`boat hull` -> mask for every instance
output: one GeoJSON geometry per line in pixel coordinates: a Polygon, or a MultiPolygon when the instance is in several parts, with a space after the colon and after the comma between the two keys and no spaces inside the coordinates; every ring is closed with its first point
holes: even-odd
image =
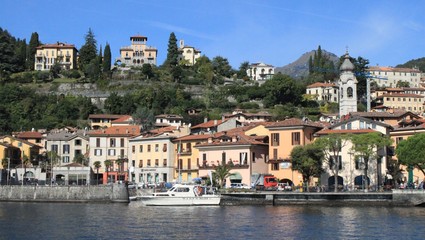
{"type": "Polygon", "coordinates": [[[183,197],[163,196],[165,197],[157,196],[142,196],[141,199],[142,203],[147,206],[206,206],[219,205],[221,200],[220,196],[211,196],[189,197],[183,197]]]}

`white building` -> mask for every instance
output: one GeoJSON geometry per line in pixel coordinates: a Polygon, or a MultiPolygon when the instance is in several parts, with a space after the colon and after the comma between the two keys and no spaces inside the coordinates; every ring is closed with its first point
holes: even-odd
{"type": "MultiPolygon", "coordinates": [[[[364,175],[364,163],[360,157],[356,157],[352,150],[352,143],[348,141],[345,143],[341,143],[342,146],[338,156],[339,165],[338,180],[338,184],[346,187],[350,190],[362,187],[364,183],[368,182],[370,187],[379,186],[383,184],[387,169],[387,152],[382,150],[382,154],[377,150],[378,159],[369,159],[367,178],[364,175]]],[[[392,127],[387,124],[358,116],[357,116],[333,125],[328,129],[323,129],[315,134],[321,137],[331,134],[364,134],[374,132],[378,132],[388,136],[392,127]]],[[[332,187],[334,183],[334,179],[333,170],[330,168],[334,165],[328,161],[324,161],[323,165],[324,172],[321,176],[321,183],[326,186],[332,187]]],[[[330,154],[332,157],[333,153],[330,154]]]]}
{"type": "Polygon", "coordinates": [[[315,101],[333,102],[338,103],[339,89],[337,85],[333,83],[326,83],[316,82],[306,87],[306,94],[310,95],[315,101]]]}
{"type": "Polygon", "coordinates": [[[264,81],[272,78],[274,74],[274,70],[275,70],[274,66],[268,64],[262,63],[254,63],[250,65],[247,71],[247,75],[251,80],[258,81],[264,81]]]}
{"type": "Polygon", "coordinates": [[[409,83],[409,87],[421,87],[421,73],[419,69],[415,68],[400,68],[386,67],[374,66],[368,68],[368,75],[371,81],[375,81],[378,87],[396,87],[399,81],[409,83]]]}

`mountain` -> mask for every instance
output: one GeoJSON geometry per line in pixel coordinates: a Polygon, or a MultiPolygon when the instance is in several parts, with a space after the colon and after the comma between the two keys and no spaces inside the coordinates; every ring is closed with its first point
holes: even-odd
{"type": "MultiPolygon", "coordinates": [[[[312,50],[312,51],[304,53],[302,56],[295,61],[289,64],[282,67],[276,67],[275,69],[275,73],[279,72],[283,74],[286,74],[294,78],[300,78],[304,77],[308,75],[309,68],[308,63],[310,56],[314,57],[314,52],[315,54],[316,50],[312,50]]],[[[336,55],[325,50],[322,50],[323,53],[329,56],[329,57],[335,64],[335,66],[338,66],[339,57],[336,55]]]]}
{"type": "Polygon", "coordinates": [[[417,59],[411,60],[403,64],[400,64],[395,67],[406,68],[412,68],[417,67],[421,72],[425,72],[425,57],[421,58],[419,58],[417,59]]]}

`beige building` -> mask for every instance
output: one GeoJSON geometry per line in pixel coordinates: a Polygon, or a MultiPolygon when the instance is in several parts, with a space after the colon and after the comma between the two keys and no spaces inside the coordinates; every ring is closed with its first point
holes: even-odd
{"type": "MultiPolygon", "coordinates": [[[[88,154],[89,139],[84,130],[79,130],[72,132],[63,130],[61,131],[54,131],[49,133],[46,138],[46,148],[48,152],[55,152],[58,158],[55,165],[58,166],[63,166],[69,164],[73,162],[76,156],[81,155],[87,158],[89,153],[88,154]]],[[[50,155],[46,157],[51,157],[50,155]]]]}
{"type": "Polygon", "coordinates": [[[35,64],[33,69],[42,71],[45,70],[50,70],[55,63],[59,64],[62,69],[70,70],[68,69],[77,69],[77,54],[78,52],[74,45],[58,42],[54,44],[47,44],[36,47],[35,64]]]}
{"type": "Polygon", "coordinates": [[[183,61],[182,60],[186,61],[186,65],[188,65],[190,66],[195,64],[197,59],[201,56],[201,51],[190,46],[184,45],[184,40],[180,40],[179,47],[180,56],[179,57],[179,61],[183,61]]]}
{"type": "Polygon", "coordinates": [[[421,73],[419,69],[415,68],[400,68],[386,67],[374,66],[367,69],[370,80],[376,82],[378,87],[396,87],[399,81],[404,82],[408,82],[410,87],[420,87],[421,79],[421,73]]]}
{"type": "Polygon", "coordinates": [[[378,102],[382,103],[383,106],[388,107],[394,109],[400,109],[410,111],[416,113],[421,113],[423,112],[424,102],[424,97],[425,96],[416,94],[398,93],[388,93],[380,96],[377,99],[378,102]]]}
{"type": "Polygon", "coordinates": [[[120,57],[116,61],[127,66],[141,66],[146,63],[147,64],[157,65],[157,49],[151,46],[147,46],[147,42],[148,38],[140,35],[130,36],[131,46],[120,47],[120,57]]]}
{"type": "Polygon", "coordinates": [[[312,97],[312,99],[316,101],[333,102],[337,103],[339,102],[338,97],[339,93],[339,89],[337,85],[333,83],[325,83],[317,82],[307,86],[306,90],[306,94],[312,97]]]}

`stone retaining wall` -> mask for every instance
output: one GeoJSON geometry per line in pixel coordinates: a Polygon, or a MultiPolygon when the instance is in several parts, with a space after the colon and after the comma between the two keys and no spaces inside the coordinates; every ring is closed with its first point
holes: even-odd
{"type": "Polygon", "coordinates": [[[34,185],[28,186],[21,186],[17,185],[9,186],[0,186],[0,201],[11,201],[34,202],[106,202],[104,203],[113,202],[129,202],[129,196],[127,188],[125,185],[113,184],[115,185],[99,186],[38,186],[34,185]]]}

